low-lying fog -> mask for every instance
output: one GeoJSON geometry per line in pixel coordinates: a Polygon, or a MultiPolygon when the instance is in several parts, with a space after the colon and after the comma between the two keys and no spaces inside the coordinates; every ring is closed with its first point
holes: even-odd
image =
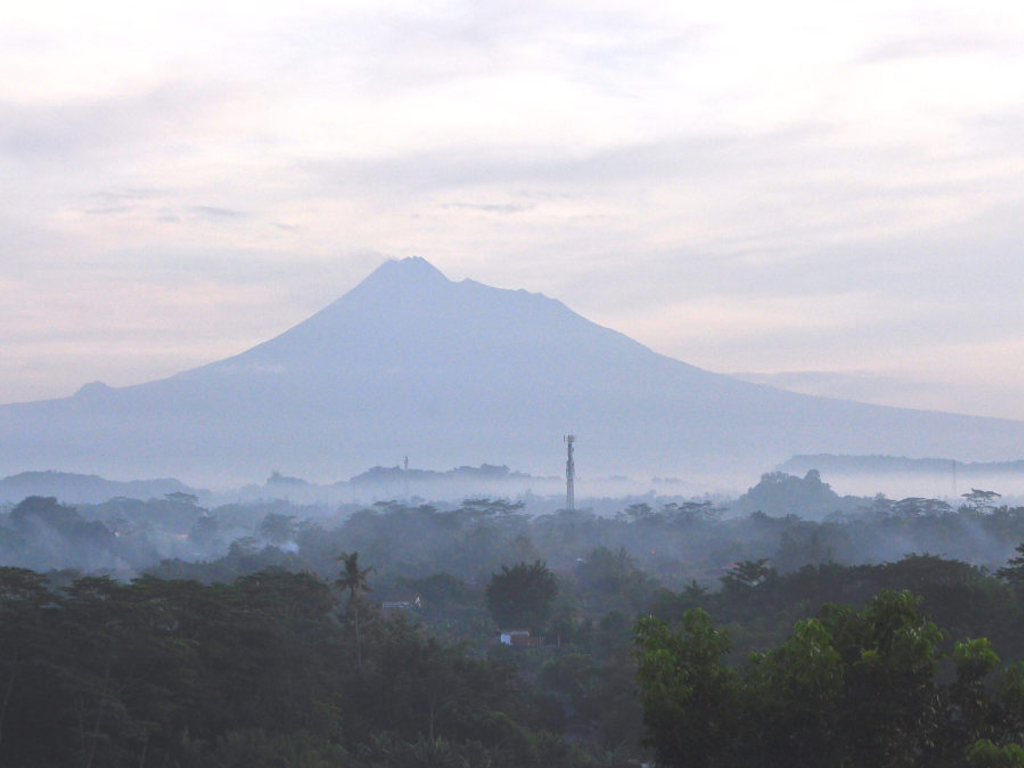
{"type": "Polygon", "coordinates": [[[564,479],[536,478],[486,465],[437,473],[401,468],[376,468],[344,484],[323,487],[275,472],[265,483],[239,489],[232,498],[161,480],[130,487],[155,492],[144,500],[119,493],[99,501],[74,501],[79,496],[125,488],[102,478],[43,473],[0,481],[6,499],[0,507],[0,563],[42,570],[67,569],[129,578],[144,572],[204,579],[226,578],[271,564],[331,574],[338,552],[359,550],[380,571],[421,576],[444,572],[469,580],[484,579],[503,564],[540,559],[567,570],[599,548],[622,550],[665,585],[678,589],[693,579],[712,587],[725,568],[738,561],[767,558],[780,573],[824,561],[851,564],[892,561],[912,552],[940,555],[994,568],[1002,566],[1024,536],[1024,508],[1018,491],[1020,475],[958,468],[956,496],[952,492],[952,466],[948,477],[923,471],[838,474],[836,482],[812,468],[803,473],[769,472],[742,492],[694,492],[686,481],[662,477],[642,492],[628,492],[628,478],[605,479],[595,494],[587,478],[577,478],[576,511],[565,511],[564,479]],[[34,494],[9,499],[12,490],[36,489],[34,494]],[[434,502],[421,493],[437,491],[434,502]],[[460,490],[461,499],[443,498],[460,490]]]}

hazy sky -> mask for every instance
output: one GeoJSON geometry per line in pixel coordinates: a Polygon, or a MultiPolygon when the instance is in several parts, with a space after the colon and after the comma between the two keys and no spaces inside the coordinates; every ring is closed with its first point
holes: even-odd
{"type": "Polygon", "coordinates": [[[285,330],[349,289],[385,258],[423,255],[450,277],[542,292],[665,353],[715,371],[842,373],[787,378],[791,385],[888,402],[1024,418],[1024,8],[1021,2],[797,2],[639,3],[368,2],[118,3],[2,4],[0,35],[0,402],[67,395],[89,380],[121,385],[157,378],[232,354],[285,330]]]}

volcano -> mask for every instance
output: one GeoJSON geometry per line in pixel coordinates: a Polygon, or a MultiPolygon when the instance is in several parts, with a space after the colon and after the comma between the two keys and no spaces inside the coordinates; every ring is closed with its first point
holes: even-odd
{"type": "Polygon", "coordinates": [[[92,383],[68,398],[0,406],[0,475],[45,468],[119,476],[176,475],[195,483],[224,484],[264,477],[272,468],[325,481],[345,477],[375,464],[396,465],[408,454],[420,466],[498,463],[541,475],[557,474],[564,463],[562,434],[576,432],[579,476],[606,474],[751,477],[797,454],[842,453],[956,457],[963,460],[988,461],[1016,457],[1024,444],[1024,422],[902,409],[796,394],[706,371],[657,353],[622,334],[586,320],[556,300],[521,290],[495,289],[470,280],[453,282],[420,257],[386,262],[352,290],[301,324],[236,356],[150,383],[120,388],[92,383]]]}

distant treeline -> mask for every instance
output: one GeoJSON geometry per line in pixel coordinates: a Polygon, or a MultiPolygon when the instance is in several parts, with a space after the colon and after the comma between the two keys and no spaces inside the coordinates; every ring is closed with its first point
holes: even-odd
{"type": "Polygon", "coordinates": [[[979,475],[1024,474],[1024,460],[993,462],[966,462],[940,458],[913,458],[884,455],[813,454],[793,456],[779,468],[782,472],[800,474],[815,469],[827,475],[865,474],[872,475],[895,474],[909,475],[918,474],[951,474],[955,471],[967,475],[979,475]]]}
{"type": "Polygon", "coordinates": [[[736,514],[710,501],[626,504],[613,515],[599,516],[585,510],[528,516],[520,503],[497,499],[471,499],[449,507],[394,502],[333,508],[277,502],[202,508],[192,494],[178,493],[150,501],[114,499],[99,505],[66,506],[53,498],[29,497],[0,515],[0,563],[39,570],[64,569],[129,578],[143,572],[205,581],[228,580],[271,564],[306,570],[325,577],[332,572],[337,552],[361,550],[388,583],[400,574],[419,578],[442,570],[467,581],[483,581],[503,564],[541,559],[557,571],[569,571],[594,548],[622,549],[648,574],[670,588],[680,589],[692,580],[709,587],[736,561],[767,559],[780,574],[811,564],[834,563],[849,565],[893,561],[910,552],[928,552],[996,569],[1024,536],[1024,508],[999,506],[999,499],[984,492],[956,508],[938,499],[856,499],[836,496],[813,472],[802,478],[777,474],[768,475],[739,501],[755,511],[736,514]],[[811,520],[792,515],[762,511],[814,505],[849,507],[811,520]]]}
{"type": "Polygon", "coordinates": [[[99,504],[111,499],[158,499],[173,493],[189,493],[205,504],[242,503],[260,503],[280,498],[302,503],[337,504],[340,500],[375,499],[424,494],[431,498],[456,499],[469,495],[489,495],[558,494],[564,481],[556,477],[542,477],[511,470],[508,466],[482,464],[478,467],[462,466],[445,471],[438,471],[399,466],[376,466],[345,481],[321,484],[273,471],[263,484],[250,484],[240,488],[218,492],[193,488],[174,478],[122,481],[111,480],[95,475],[53,471],[28,471],[0,478],[0,501],[16,502],[29,496],[51,496],[75,503],[99,504]]]}

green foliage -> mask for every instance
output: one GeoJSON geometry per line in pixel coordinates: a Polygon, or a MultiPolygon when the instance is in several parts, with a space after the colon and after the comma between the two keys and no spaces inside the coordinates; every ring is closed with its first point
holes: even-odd
{"type": "Polygon", "coordinates": [[[339,588],[349,592],[350,602],[356,599],[360,593],[372,590],[368,582],[368,576],[375,570],[372,566],[364,569],[359,567],[358,552],[353,552],[349,554],[343,552],[338,556],[337,561],[342,564],[342,569],[336,582],[339,588]]]}
{"type": "Polygon", "coordinates": [[[672,633],[666,624],[652,618],[641,619],[636,626],[636,641],[639,664],[637,678],[650,744],[654,747],[660,764],[701,768],[727,764],[730,758],[739,716],[740,692],[738,675],[721,661],[731,648],[727,634],[714,628],[710,616],[699,608],[684,614],[679,632],[672,633]]]}
{"type": "Polygon", "coordinates": [[[1001,494],[994,491],[972,488],[970,492],[961,495],[965,500],[966,504],[979,513],[983,513],[994,509],[994,503],[997,499],[1001,498],[1001,494]]]}
{"type": "Polygon", "coordinates": [[[1016,546],[1015,550],[1017,555],[1009,559],[1006,565],[998,570],[996,574],[1017,589],[1024,588],[1024,541],[1016,546]]]}
{"type": "Polygon", "coordinates": [[[371,567],[361,570],[358,560],[358,552],[353,552],[349,554],[343,552],[337,559],[342,565],[342,570],[335,584],[341,589],[349,593],[348,611],[353,620],[357,657],[357,667],[362,670],[362,647],[360,633],[360,614],[363,609],[359,601],[360,593],[372,590],[368,582],[368,575],[375,570],[371,567]]]}
{"type": "Polygon", "coordinates": [[[967,762],[968,768],[1024,768],[1024,750],[1017,744],[1008,744],[1002,747],[997,746],[986,738],[973,744],[967,753],[967,762]]]}
{"type": "Polygon", "coordinates": [[[758,484],[750,489],[737,500],[737,508],[746,511],[754,511],[758,510],[772,514],[788,514],[796,512],[821,514],[836,511],[843,505],[843,501],[831,488],[828,484],[823,482],[817,470],[811,470],[802,478],[781,472],[773,472],[762,475],[758,484]]]}
{"type": "Polygon", "coordinates": [[[575,566],[574,573],[581,590],[606,605],[611,601],[615,601],[614,608],[633,607],[642,602],[650,585],[650,581],[623,547],[614,552],[603,546],[594,549],[575,566]]]}
{"type": "MultiPolygon", "coordinates": [[[[635,674],[684,686],[643,697],[649,723],[676,740],[674,760],[733,766],[963,766],[973,745],[989,740],[1000,755],[1024,739],[1024,666],[999,664],[1023,656],[1024,591],[1013,589],[1024,548],[995,579],[982,567],[994,541],[1019,541],[1024,533],[1024,509],[951,512],[933,499],[879,500],[873,509],[820,522],[759,514],[721,519],[712,502],[660,502],[653,496],[631,500],[622,515],[603,517],[585,510],[527,517],[520,504],[479,498],[447,510],[389,502],[356,512],[342,522],[311,524],[286,502],[205,510],[187,501],[116,502],[117,522],[98,523],[96,509],[73,510],[50,499],[33,499],[0,517],[0,555],[47,547],[76,552],[89,540],[112,561],[145,540],[145,531],[173,530],[172,544],[193,554],[208,546],[223,555],[204,562],[166,561],[149,576],[127,583],[67,571],[45,579],[29,571],[0,568],[0,765],[340,765],[575,765],[583,758],[557,735],[564,729],[595,758],[608,764],[651,757],[638,747],[646,714],[634,695],[635,674]],[[629,655],[637,615],[679,622],[686,674],[653,672],[666,658],[629,655]],[[491,614],[506,628],[545,629],[560,647],[494,649],[491,614]],[[902,553],[908,542],[922,541],[964,559],[902,553]],[[377,612],[379,600],[410,600],[419,595],[423,601],[412,610],[377,612]],[[869,549],[893,562],[844,566],[869,549]],[[678,714],[689,726],[678,738],[678,714]]],[[[661,637],[652,618],[647,641],[661,637]]]]}
{"type": "Polygon", "coordinates": [[[999,662],[986,639],[959,641],[948,656],[957,670],[953,682],[940,682],[946,634],[919,611],[920,599],[907,592],[881,591],[861,611],[827,604],[815,618],[798,622],[789,637],[775,650],[753,655],[741,673],[723,662],[731,647],[727,635],[713,626],[709,615],[698,609],[686,612],[677,631],[655,618],[640,619],[635,628],[639,666],[637,678],[648,736],[661,765],[745,768],[749,766],[880,766],[961,766],[970,747],[972,765],[997,765],[1016,756],[1016,748],[986,746],[979,739],[1006,737],[1018,728],[1021,671],[1012,669],[993,695],[989,680],[999,662]]]}
{"type": "MultiPolygon", "coordinates": [[[[186,768],[273,766],[368,768],[389,765],[579,765],[584,757],[548,730],[562,725],[559,707],[554,709],[507,664],[472,658],[463,647],[446,647],[402,621],[384,621],[368,606],[362,618],[362,668],[358,666],[352,623],[338,620],[336,594],[327,582],[308,574],[271,570],[252,574],[227,585],[142,578],[127,584],[104,578],[80,578],[57,591],[31,571],[0,567],[0,765],[22,768],[176,765],[186,768]]],[[[353,556],[351,572],[365,577],[366,571],[353,556]]]]}
{"type": "Polygon", "coordinates": [[[503,566],[500,573],[493,574],[485,592],[487,605],[496,623],[502,628],[523,628],[537,631],[542,630],[550,614],[552,602],[558,593],[558,585],[554,575],[543,562],[538,560],[531,564],[521,562],[510,568],[503,566]]]}

